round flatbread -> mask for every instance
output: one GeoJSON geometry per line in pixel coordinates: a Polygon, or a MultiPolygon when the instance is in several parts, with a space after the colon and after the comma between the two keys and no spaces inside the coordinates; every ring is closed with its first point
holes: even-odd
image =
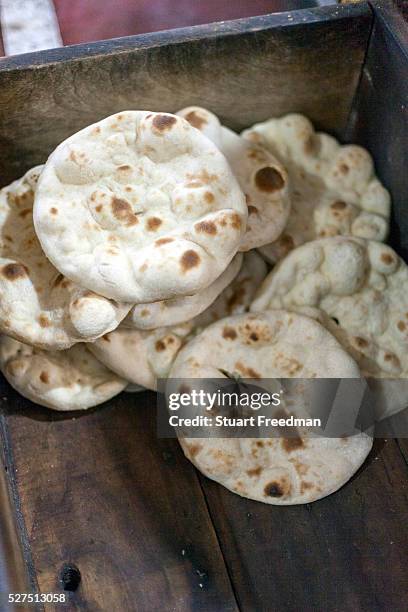
{"type": "Polygon", "coordinates": [[[191,296],[185,296],[168,300],[164,300],[147,304],[140,304],[133,306],[127,317],[123,322],[123,326],[133,328],[144,330],[149,330],[156,329],[160,327],[176,325],[189,321],[200,314],[209,307],[220,294],[233,280],[237,275],[242,265],[243,258],[242,254],[237,254],[233,259],[227,268],[210,286],[191,296]]]}
{"type": "Polygon", "coordinates": [[[232,282],[205,311],[193,319],[180,325],[149,330],[129,329],[122,325],[116,330],[104,336],[88,347],[100,361],[119,375],[134,383],[155,390],[157,386],[157,379],[167,377],[175,358],[182,346],[199,331],[213,321],[228,315],[240,313],[248,311],[257,290],[267,274],[267,268],[261,257],[254,251],[245,254],[243,263],[239,273],[232,282]]]}
{"type": "Polygon", "coordinates": [[[148,331],[121,327],[89,345],[89,350],[94,354],[96,358],[117,374],[133,384],[140,385],[148,389],[157,390],[157,378],[166,378],[178,352],[185,342],[187,337],[193,332],[193,324],[189,322],[178,326],[161,328],[148,331]]]}
{"type": "Polygon", "coordinates": [[[238,274],[234,279],[208,308],[195,318],[193,322],[196,329],[201,329],[218,320],[228,316],[242,314],[248,311],[257,291],[268,274],[268,267],[256,251],[245,252],[242,266],[238,274]]]}
{"type": "Polygon", "coordinates": [[[107,297],[133,303],[144,303],[196,293],[211,284],[226,268],[237,251],[246,227],[247,209],[244,196],[224,157],[211,142],[181,118],[169,114],[140,111],[126,111],[107,118],[78,132],[58,146],[48,159],[38,184],[34,208],[34,223],[45,254],[63,274],[72,280],[107,297]]]}
{"type": "MultiPolygon", "coordinates": [[[[247,439],[225,438],[185,438],[179,440],[187,457],[202,473],[239,495],[270,504],[295,504],[312,502],[337,490],[354,474],[366,457],[372,445],[372,440],[367,434],[359,434],[345,438],[332,438],[312,437],[247,439]]],[[[305,316],[278,310],[263,313],[254,313],[226,318],[208,327],[180,351],[170,372],[170,377],[177,379],[222,378],[228,373],[246,378],[267,379],[299,377],[304,378],[359,378],[359,367],[329,332],[315,320],[305,316]]]]}
{"type": "Polygon", "coordinates": [[[45,349],[56,350],[67,348],[78,342],[91,341],[117,327],[130,309],[130,305],[117,303],[82,288],[61,275],[44,255],[34,230],[32,214],[35,189],[42,167],[38,166],[29,171],[20,179],[0,190],[0,330],[5,333],[19,340],[45,349]]]}
{"type": "Polygon", "coordinates": [[[316,238],[340,235],[350,235],[384,242],[388,234],[390,211],[390,195],[375,175],[372,158],[366,150],[356,145],[341,146],[334,138],[324,133],[316,133],[310,121],[302,115],[291,114],[278,119],[274,119],[258,124],[243,132],[242,136],[252,143],[264,146],[282,162],[287,169],[292,190],[292,208],[286,228],[277,241],[260,250],[271,264],[279,260],[295,247],[316,238]]]}
{"type": "Polygon", "coordinates": [[[177,114],[184,118],[216,144],[220,151],[224,154],[246,197],[248,208],[248,218],[247,229],[241,243],[240,250],[245,251],[267,244],[277,239],[284,230],[289,216],[291,204],[291,197],[287,172],[281,163],[263,146],[245,140],[229,129],[221,125],[217,117],[212,113],[200,107],[189,107],[182,110],[177,114]]]}
{"type": "Polygon", "coordinates": [[[310,503],[327,496],[341,488],[352,476],[364,462],[372,447],[372,438],[365,434],[344,438],[272,438],[268,439],[190,438],[180,438],[179,441],[185,455],[201,473],[240,496],[273,505],[290,505],[310,503]]]}
{"type": "Polygon", "coordinates": [[[217,116],[210,111],[202,107],[196,106],[190,106],[182,109],[175,114],[182,117],[190,123],[195,128],[201,132],[216,145],[218,149],[221,149],[222,138],[221,131],[222,126],[217,116]]]}
{"type": "Polygon", "coordinates": [[[201,378],[201,367],[205,368],[206,372],[212,371],[216,378],[221,370],[236,373],[241,377],[258,379],[283,377],[290,378],[326,378],[330,377],[343,378],[360,377],[359,369],[352,357],[347,353],[336,339],[318,322],[307,316],[285,311],[276,310],[267,312],[247,313],[224,318],[208,326],[180,351],[171,371],[171,378],[201,378]],[[181,376],[177,376],[182,368],[185,373],[181,376]]]}
{"type": "Polygon", "coordinates": [[[47,351],[29,346],[4,335],[0,339],[0,368],[10,385],[22,395],[32,401],[43,406],[61,411],[84,410],[103,403],[121,392],[127,386],[127,382],[109,370],[96,359],[88,350],[86,344],[78,344],[66,350],[58,351],[47,351]]]}
{"type": "MultiPolygon", "coordinates": [[[[283,308],[296,309],[303,306],[311,306],[322,310],[338,328],[336,336],[349,353],[356,359],[364,376],[379,379],[408,379],[408,266],[390,247],[375,241],[340,236],[313,241],[297,248],[278,264],[265,280],[250,309],[257,312],[272,308],[283,308]]],[[[399,383],[395,388],[395,393],[389,391],[383,396],[387,399],[377,415],[378,419],[389,415],[408,405],[408,393],[405,402],[401,400],[400,390],[403,386],[399,383]]],[[[385,385],[392,385],[391,381],[384,381],[385,385]]],[[[381,382],[377,381],[377,389],[381,382]]]]}

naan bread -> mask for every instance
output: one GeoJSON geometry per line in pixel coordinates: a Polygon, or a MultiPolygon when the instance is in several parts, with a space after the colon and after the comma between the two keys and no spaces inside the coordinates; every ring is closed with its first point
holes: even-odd
{"type": "MultiPolygon", "coordinates": [[[[376,421],[380,421],[396,414],[408,408],[408,378],[379,378],[367,377],[367,383],[371,393],[370,400],[372,413],[368,417],[373,416],[376,421]]],[[[327,313],[320,309],[308,306],[295,306],[287,309],[292,312],[296,312],[312,318],[319,322],[331,333],[353,358],[359,364],[361,356],[357,349],[350,344],[348,333],[337,323],[337,319],[329,317],[327,313]]]]}
{"type": "Polygon", "coordinates": [[[93,344],[88,345],[89,349],[98,360],[114,372],[131,383],[139,385],[152,390],[157,390],[157,378],[166,378],[178,352],[185,342],[187,337],[193,332],[193,324],[189,322],[178,326],[160,328],[155,330],[141,330],[122,327],[104,336],[93,344]]]}
{"type": "Polygon", "coordinates": [[[255,250],[245,253],[242,266],[238,274],[231,283],[207,309],[198,316],[193,321],[195,328],[201,329],[218,320],[228,316],[242,314],[248,311],[257,291],[268,274],[268,267],[258,253],[255,250]]]}
{"type": "Polygon", "coordinates": [[[316,133],[310,121],[302,115],[291,114],[278,119],[274,119],[258,124],[243,132],[242,136],[252,143],[264,146],[284,164],[287,169],[292,190],[292,207],[287,226],[277,241],[260,250],[271,264],[279,260],[295,247],[316,238],[340,235],[350,235],[384,242],[388,234],[390,211],[390,195],[375,175],[372,158],[366,150],[356,145],[341,146],[334,138],[324,133],[316,133]]]}
{"type": "Polygon", "coordinates": [[[198,438],[180,438],[179,441],[185,455],[201,473],[240,496],[273,505],[289,505],[310,503],[327,496],[341,488],[352,476],[363,463],[372,447],[372,440],[366,433],[346,438],[272,438],[268,439],[198,438]]]}
{"type": "Polygon", "coordinates": [[[143,330],[149,330],[156,329],[160,327],[175,325],[189,321],[200,314],[209,307],[224,289],[229,286],[238,273],[242,265],[243,257],[239,252],[233,259],[227,268],[210,286],[191,296],[186,296],[145,304],[138,304],[133,307],[124,321],[123,326],[131,328],[135,328],[143,330]]]}
{"type": "Polygon", "coordinates": [[[78,344],[66,350],[56,351],[47,351],[29,346],[4,335],[0,335],[0,368],[10,385],[22,395],[35,403],[60,411],[84,410],[102,403],[120,393],[127,385],[127,381],[120,378],[95,359],[85,344],[78,344]]]}
{"type": "MultiPolygon", "coordinates": [[[[408,379],[408,267],[389,246],[373,241],[339,236],[314,241],[297,248],[276,266],[263,283],[250,310],[257,312],[273,308],[297,309],[305,305],[321,309],[338,327],[337,337],[344,347],[357,361],[364,376],[379,379],[408,379]]],[[[390,415],[408,405],[408,393],[401,397],[405,385],[398,383],[392,391],[393,381],[384,381],[385,387],[389,387],[387,392],[383,391],[386,400],[377,415],[378,419],[390,415]]],[[[378,379],[376,385],[377,393],[382,384],[378,379]]]]}
{"type": "Polygon", "coordinates": [[[90,345],[89,348],[100,361],[119,375],[131,382],[155,390],[157,386],[157,379],[167,377],[176,356],[182,346],[200,330],[215,320],[230,315],[248,311],[256,291],[267,274],[267,268],[261,257],[254,252],[245,253],[243,264],[239,273],[232,282],[205,311],[190,321],[180,325],[160,328],[153,330],[128,329],[122,326],[90,345]]]}
{"type": "Polygon", "coordinates": [[[246,233],[242,240],[240,251],[246,251],[267,244],[277,239],[285,228],[290,211],[291,199],[288,176],[284,167],[265,147],[247,141],[229,129],[221,125],[217,117],[211,112],[199,107],[188,107],[177,113],[198,129],[213,142],[225,156],[230,165],[232,170],[245,194],[249,213],[246,233]]]}
{"type": "MultiPolygon", "coordinates": [[[[187,457],[204,474],[239,495],[270,504],[295,504],[312,502],[337,490],[354,474],[366,457],[372,445],[372,439],[365,433],[346,438],[309,437],[244,439],[226,438],[185,438],[179,440],[187,457]]],[[[359,367],[329,332],[317,322],[305,316],[278,310],[248,314],[226,318],[208,327],[180,351],[170,372],[170,377],[176,379],[223,378],[226,372],[246,378],[359,378],[359,367]]],[[[301,393],[297,401],[302,401],[301,393]]]]}
{"type": "Polygon", "coordinates": [[[145,303],[196,293],[211,284],[226,268],[237,251],[246,228],[247,210],[244,196],[224,157],[211,142],[181,118],[168,114],[139,111],[125,111],[107,118],[78,132],[59,145],[49,158],[39,179],[34,208],[34,223],[44,252],[59,270],[72,280],[107,297],[131,303],[145,303]]]}
{"type": "Polygon", "coordinates": [[[332,335],[319,323],[308,316],[286,311],[277,310],[258,313],[247,313],[224,318],[210,325],[194,338],[179,354],[171,371],[171,378],[201,378],[201,368],[205,367],[207,372],[212,372],[216,378],[221,369],[243,377],[256,379],[281,377],[312,378],[318,377],[323,378],[359,378],[360,374],[357,364],[332,335]],[[181,367],[185,374],[178,376],[181,367]]]}
{"type": "Polygon", "coordinates": [[[67,348],[78,342],[91,341],[117,327],[130,309],[130,305],[116,303],[80,287],[61,275],[44,255],[34,230],[32,212],[35,190],[42,167],[38,166],[29,171],[20,179],[0,191],[0,330],[21,341],[46,349],[54,350],[67,348]]]}

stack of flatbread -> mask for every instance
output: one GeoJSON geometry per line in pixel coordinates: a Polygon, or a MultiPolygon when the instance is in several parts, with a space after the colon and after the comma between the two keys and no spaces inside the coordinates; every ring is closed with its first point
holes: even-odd
{"type": "MultiPolygon", "coordinates": [[[[342,146],[328,134],[317,133],[306,117],[294,114],[253,126],[239,135],[224,126],[214,114],[204,108],[190,107],[175,114],[126,110],[85,128],[61,143],[44,163],[0,191],[0,368],[11,385],[28,399],[55,410],[80,410],[100,404],[124,390],[156,389],[159,378],[221,378],[232,372],[245,378],[369,378],[381,397],[379,412],[382,418],[406,407],[408,394],[403,381],[408,374],[408,267],[385,243],[390,215],[390,196],[375,175],[370,153],[355,145],[342,146]],[[398,379],[397,387],[387,379],[398,379]]],[[[339,489],[362,464],[373,443],[367,434],[345,438],[247,439],[179,439],[185,454],[199,470],[239,495],[274,504],[307,503],[339,489]]]]}

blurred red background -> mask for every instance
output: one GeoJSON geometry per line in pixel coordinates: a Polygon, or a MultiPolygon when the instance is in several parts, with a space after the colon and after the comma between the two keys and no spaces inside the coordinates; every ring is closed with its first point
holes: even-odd
{"type": "MultiPolygon", "coordinates": [[[[211,22],[304,8],[315,4],[314,0],[53,0],[63,41],[65,45],[82,43],[185,26],[197,25],[211,22]]],[[[0,30],[0,56],[4,54],[0,30]]]]}
{"type": "MultiPolygon", "coordinates": [[[[54,0],[56,11],[63,41],[66,45],[174,28],[250,16],[297,9],[315,5],[314,0],[54,0]]],[[[408,0],[394,0],[395,4],[404,12],[408,12],[408,0]]],[[[0,56],[3,53],[0,31],[0,56]]]]}
{"type": "Polygon", "coordinates": [[[300,8],[314,3],[298,0],[85,0],[54,0],[64,44],[73,44],[166,29],[263,14],[300,8]]]}

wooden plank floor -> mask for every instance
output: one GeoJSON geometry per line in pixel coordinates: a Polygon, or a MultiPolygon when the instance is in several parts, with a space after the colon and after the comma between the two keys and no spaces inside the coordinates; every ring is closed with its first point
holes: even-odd
{"type": "Polygon", "coordinates": [[[203,482],[211,514],[233,582],[239,604],[242,610],[305,610],[338,612],[346,610],[361,611],[405,610],[408,591],[408,575],[406,569],[408,545],[408,531],[405,527],[408,497],[407,465],[394,440],[377,442],[367,462],[353,479],[339,492],[313,504],[284,508],[267,506],[239,498],[206,479],[203,482]]]}
{"type": "Polygon", "coordinates": [[[143,611],[159,610],[220,612],[225,610],[266,611],[360,611],[405,610],[408,581],[406,570],[408,535],[406,528],[407,486],[406,441],[377,442],[368,462],[340,492],[311,505],[292,507],[272,507],[240,498],[196,473],[173,440],[157,440],[155,429],[155,396],[151,393],[123,394],[99,409],[74,418],[34,407],[2,382],[2,406],[14,406],[7,414],[7,427],[13,455],[8,472],[20,498],[36,582],[42,592],[62,592],[58,574],[65,563],[77,565],[83,578],[77,591],[69,594],[69,610],[104,610],[143,611]]]}
{"type": "Polygon", "coordinates": [[[59,573],[64,564],[75,564],[81,572],[82,580],[79,589],[72,595],[69,610],[200,610],[236,611],[235,599],[216,536],[196,474],[185,461],[175,440],[157,440],[155,432],[155,395],[148,392],[138,396],[138,406],[134,406],[136,395],[124,394],[100,409],[76,418],[64,418],[31,405],[8,388],[7,403],[13,404],[13,413],[7,417],[9,434],[13,449],[15,483],[20,497],[37,581],[41,592],[61,592],[59,573]]]}

